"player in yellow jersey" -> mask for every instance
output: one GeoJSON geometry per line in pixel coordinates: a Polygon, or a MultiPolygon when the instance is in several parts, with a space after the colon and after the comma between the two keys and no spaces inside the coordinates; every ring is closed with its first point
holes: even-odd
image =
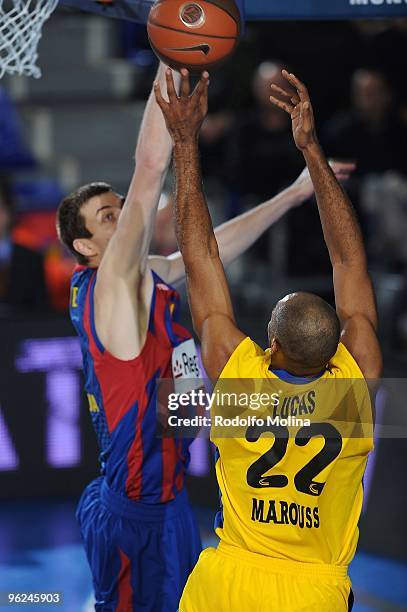
{"type": "Polygon", "coordinates": [[[371,409],[366,379],[376,379],[381,373],[381,354],[376,334],[377,320],[375,301],[360,229],[348,198],[336,179],[317,140],[313,112],[307,89],[293,74],[282,73],[294,90],[290,93],[275,86],[271,101],[291,115],[294,141],[303,154],[314,184],[324,237],[332,263],[336,310],[316,295],[305,293],[289,294],[274,307],[268,327],[269,348],[265,351],[237,328],[227,284],[202,187],[198,149],[198,134],[207,110],[207,85],[191,96],[187,73],[183,74],[180,98],[176,95],[171,78],[167,76],[169,103],[165,102],[157,85],[155,93],[173,140],[177,190],[175,211],[177,236],[185,264],[190,304],[196,331],[202,342],[203,361],[209,376],[217,381],[218,396],[212,411],[212,438],[218,449],[216,472],[222,498],[222,509],[217,518],[218,549],[205,549],[189,579],[180,602],[180,612],[344,612],[352,608],[353,598],[347,568],[354,555],[358,537],[357,525],[362,505],[362,477],[372,444],[371,409]],[[258,403],[255,423],[249,407],[236,404],[225,408],[219,399],[221,392],[240,392],[247,388],[258,403]],[[242,418],[236,435],[215,422],[221,416],[242,418]],[[261,408],[259,399],[263,395],[269,398],[261,408]]]}

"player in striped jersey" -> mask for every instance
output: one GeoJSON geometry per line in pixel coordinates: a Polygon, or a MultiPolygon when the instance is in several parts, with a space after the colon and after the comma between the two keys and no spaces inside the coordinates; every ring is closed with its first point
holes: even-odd
{"type": "MultiPolygon", "coordinates": [[[[167,258],[149,257],[148,253],[155,216],[172,148],[160,110],[152,95],[147,104],[136,151],[136,167],[127,197],[122,198],[105,182],[86,185],[64,199],[58,211],[58,229],[61,238],[79,261],[72,278],[70,313],[82,345],[86,389],[92,420],[99,440],[102,477],[91,483],[82,496],[78,510],[78,517],[93,577],[97,610],[174,612],[188,576],[198,557],[201,545],[198,530],[186,498],[184,478],[189,458],[187,441],[156,437],[156,379],[171,378],[174,365],[184,353],[191,364],[197,359],[190,333],[176,322],[178,295],[169,284],[184,278],[184,266],[179,252],[167,258]]],[[[229,262],[254,242],[259,235],[287,210],[309,196],[312,191],[309,176],[305,172],[293,186],[273,200],[220,228],[218,234],[225,263],[229,262]]],[[[351,167],[337,164],[338,174],[346,176],[351,167]]],[[[198,86],[198,92],[206,87],[207,76],[203,76],[198,86]]],[[[162,83],[166,80],[162,66],[157,79],[162,83]]]]}

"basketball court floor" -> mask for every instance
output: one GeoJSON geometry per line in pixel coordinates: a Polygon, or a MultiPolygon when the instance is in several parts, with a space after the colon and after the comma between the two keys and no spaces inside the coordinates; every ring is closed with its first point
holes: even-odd
{"type": "MultiPolygon", "coordinates": [[[[76,502],[72,501],[46,502],[2,502],[0,509],[0,592],[62,592],[62,605],[47,605],[41,607],[52,612],[89,612],[93,610],[91,577],[82,546],[74,515],[76,502]]],[[[359,552],[351,567],[351,576],[353,581],[356,600],[354,612],[396,612],[407,611],[407,565],[359,552]]],[[[216,543],[212,528],[212,513],[196,507],[205,546],[216,543]]],[[[21,609],[21,606],[0,606],[0,610],[21,609]]],[[[24,608],[33,608],[34,605],[25,604],[24,608]]]]}

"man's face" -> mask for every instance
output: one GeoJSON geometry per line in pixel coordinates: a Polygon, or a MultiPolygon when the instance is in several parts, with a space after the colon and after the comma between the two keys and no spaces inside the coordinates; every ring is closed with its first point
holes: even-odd
{"type": "Polygon", "coordinates": [[[85,220],[86,227],[92,235],[92,238],[81,239],[74,242],[74,247],[87,257],[91,263],[98,266],[112,236],[116,232],[117,225],[121,212],[123,201],[119,196],[112,192],[108,192],[94,197],[87,201],[81,208],[81,213],[85,220]],[[85,247],[86,252],[82,252],[85,247]]]}

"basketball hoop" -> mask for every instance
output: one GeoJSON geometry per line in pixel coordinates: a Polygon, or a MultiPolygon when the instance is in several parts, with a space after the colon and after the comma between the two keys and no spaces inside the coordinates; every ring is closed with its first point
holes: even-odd
{"type": "Polygon", "coordinates": [[[42,33],[42,26],[56,8],[59,0],[0,0],[0,79],[6,74],[31,76],[38,79],[41,75],[41,70],[36,64],[38,57],[37,49],[42,33]]]}

